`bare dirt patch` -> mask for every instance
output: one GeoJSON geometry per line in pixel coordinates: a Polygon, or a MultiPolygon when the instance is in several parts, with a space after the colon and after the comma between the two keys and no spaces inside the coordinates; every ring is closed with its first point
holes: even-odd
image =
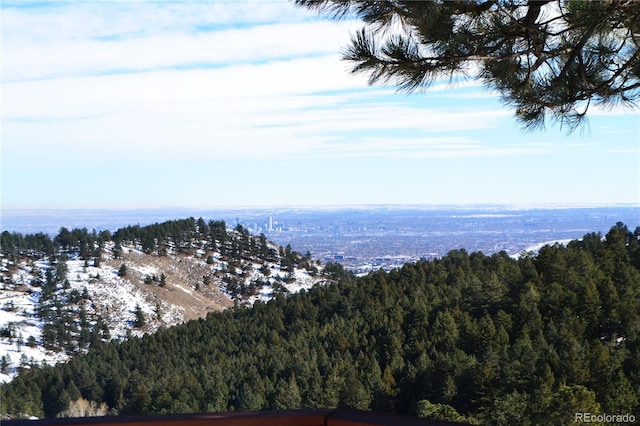
{"type": "Polygon", "coordinates": [[[184,320],[188,320],[205,317],[209,312],[221,310],[233,306],[233,302],[218,288],[218,280],[214,277],[211,269],[203,260],[191,258],[183,255],[165,256],[150,255],[136,251],[124,253],[122,258],[105,261],[117,271],[124,262],[127,268],[127,274],[125,279],[145,293],[150,303],[163,302],[178,307],[184,314],[184,320]],[[147,276],[151,277],[155,276],[157,280],[145,284],[147,276]],[[160,277],[164,274],[164,286],[160,286],[160,277]],[[205,276],[211,277],[211,283],[205,284],[205,276]]]}

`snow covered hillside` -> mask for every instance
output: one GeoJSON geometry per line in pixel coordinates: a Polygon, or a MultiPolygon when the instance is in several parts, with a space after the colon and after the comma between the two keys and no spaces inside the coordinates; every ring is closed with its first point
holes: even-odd
{"type": "Polygon", "coordinates": [[[139,243],[120,244],[109,241],[92,251],[92,256],[81,256],[81,250],[71,248],[52,255],[8,255],[3,251],[0,268],[0,382],[10,381],[20,370],[37,365],[56,363],[87,350],[91,343],[152,333],[160,327],[170,326],[239,304],[249,306],[258,300],[268,301],[278,293],[294,293],[326,281],[310,261],[290,263],[283,262],[284,256],[290,259],[292,254],[269,244],[269,258],[245,254],[236,256],[206,249],[206,244],[195,244],[192,250],[177,250],[174,244],[168,244],[160,251],[144,250],[139,243]]]}

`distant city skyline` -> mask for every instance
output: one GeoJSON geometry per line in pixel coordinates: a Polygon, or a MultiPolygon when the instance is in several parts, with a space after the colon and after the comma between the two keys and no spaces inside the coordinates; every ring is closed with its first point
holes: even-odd
{"type": "Polygon", "coordinates": [[[190,217],[211,220],[224,220],[228,229],[233,229],[240,225],[254,236],[264,234],[268,240],[283,247],[289,245],[296,251],[309,254],[324,263],[337,261],[360,274],[379,268],[394,268],[408,262],[439,257],[451,250],[463,248],[469,252],[481,251],[487,255],[501,251],[515,257],[523,251],[537,250],[544,245],[557,243],[566,244],[569,240],[582,238],[587,233],[598,232],[604,235],[617,223],[622,222],[633,232],[640,224],[640,206],[612,207],[559,207],[519,209],[514,206],[510,209],[493,206],[475,206],[439,208],[431,206],[363,206],[347,208],[284,208],[199,210],[195,209],[169,210],[63,210],[3,211],[0,230],[28,234],[42,232],[54,239],[62,228],[115,232],[120,228],[132,225],[142,226],[190,217]]]}
{"type": "Polygon", "coordinates": [[[473,81],[459,81],[453,87],[443,82],[422,94],[398,94],[393,87],[367,87],[366,76],[351,77],[348,64],[340,60],[340,52],[360,23],[351,21],[332,22],[285,1],[191,2],[40,2],[4,1],[0,4],[2,48],[1,208],[5,209],[131,208],[404,204],[419,205],[475,204],[539,205],[558,204],[640,204],[640,117],[637,110],[603,109],[591,105],[588,126],[569,135],[550,122],[545,131],[525,133],[495,94],[482,89],[473,81]]]}

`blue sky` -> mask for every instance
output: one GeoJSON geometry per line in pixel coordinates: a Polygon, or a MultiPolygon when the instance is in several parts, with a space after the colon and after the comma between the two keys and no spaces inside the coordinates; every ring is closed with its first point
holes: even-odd
{"type": "Polygon", "coordinates": [[[123,208],[383,204],[589,204],[640,203],[640,111],[590,109],[589,126],[570,135],[551,125],[541,132],[523,133],[510,110],[501,105],[497,97],[469,80],[452,87],[442,82],[423,94],[397,94],[393,87],[367,86],[365,76],[352,77],[339,53],[360,24],[352,21],[332,22],[284,1],[192,2],[108,1],[34,2],[1,2],[2,129],[1,134],[1,208],[123,208]]]}

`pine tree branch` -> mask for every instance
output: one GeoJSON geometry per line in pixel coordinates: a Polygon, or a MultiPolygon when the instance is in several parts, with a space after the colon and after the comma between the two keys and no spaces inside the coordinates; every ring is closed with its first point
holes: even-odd
{"type": "Polygon", "coordinates": [[[571,52],[565,63],[564,67],[559,74],[554,80],[560,82],[565,78],[567,73],[569,69],[573,64],[573,62],[576,58],[581,52],[583,48],[586,43],[591,37],[595,31],[597,26],[596,24],[592,24],[583,35],[579,41],[575,46],[571,48],[571,52]]]}
{"type": "Polygon", "coordinates": [[[553,115],[558,121],[572,125],[583,118],[592,100],[604,103],[620,101],[628,102],[639,97],[640,5],[639,0],[610,0],[606,2],[589,2],[554,0],[459,0],[442,2],[398,0],[375,1],[357,0],[294,0],[299,4],[337,16],[353,15],[361,18],[367,25],[355,36],[343,59],[353,62],[352,73],[369,73],[369,84],[380,82],[394,82],[400,90],[410,92],[430,85],[435,79],[464,71],[466,65],[479,63],[475,77],[499,91],[504,102],[517,107],[517,117],[528,127],[542,126],[546,113],[553,115]],[[549,9],[551,16],[545,17],[547,4],[556,2],[557,8],[549,9]],[[575,109],[586,102],[586,108],[580,112],[575,109]]]}

